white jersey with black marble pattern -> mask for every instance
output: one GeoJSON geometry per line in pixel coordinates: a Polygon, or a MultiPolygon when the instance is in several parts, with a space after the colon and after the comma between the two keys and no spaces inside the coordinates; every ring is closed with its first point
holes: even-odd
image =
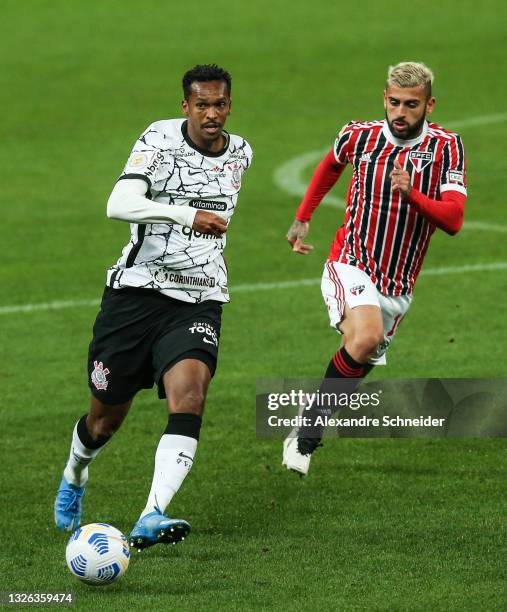
{"type": "MultiPolygon", "coordinates": [[[[132,178],[145,180],[149,188],[146,196],[158,203],[198,208],[221,215],[228,223],[234,212],[244,171],[251,165],[252,149],[242,137],[224,132],[226,142],[222,151],[211,153],[200,149],[188,137],[186,119],[172,119],[158,121],[150,125],[137,141],[119,180],[132,178]]],[[[107,285],[113,288],[136,287],[155,289],[170,297],[183,301],[197,303],[206,300],[229,301],[227,282],[227,268],[222,254],[226,244],[226,233],[220,238],[197,232],[188,227],[169,222],[152,224],[131,224],[131,237],[117,263],[108,270],[107,285]]]]}

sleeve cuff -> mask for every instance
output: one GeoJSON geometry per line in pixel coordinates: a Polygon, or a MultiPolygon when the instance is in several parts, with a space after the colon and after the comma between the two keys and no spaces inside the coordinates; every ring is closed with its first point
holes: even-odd
{"type": "Polygon", "coordinates": [[[455,191],[467,196],[467,190],[464,186],[451,183],[451,184],[447,183],[440,186],[440,192],[442,193],[446,191],[455,191]]]}
{"type": "Polygon", "coordinates": [[[119,177],[117,181],[117,182],[121,180],[128,179],[138,179],[142,180],[147,183],[148,187],[151,188],[152,184],[150,180],[146,175],[140,174],[131,173],[129,174],[124,174],[119,177]]]}

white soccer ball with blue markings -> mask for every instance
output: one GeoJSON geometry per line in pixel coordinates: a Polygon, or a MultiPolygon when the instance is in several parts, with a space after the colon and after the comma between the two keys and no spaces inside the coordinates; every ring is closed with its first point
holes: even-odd
{"type": "Polygon", "coordinates": [[[104,523],[93,523],[80,528],[73,533],[68,542],[66,550],[66,560],[71,573],[84,582],[91,585],[106,585],[116,581],[124,574],[128,567],[130,556],[128,543],[125,537],[119,530],[112,526],[104,523]]]}

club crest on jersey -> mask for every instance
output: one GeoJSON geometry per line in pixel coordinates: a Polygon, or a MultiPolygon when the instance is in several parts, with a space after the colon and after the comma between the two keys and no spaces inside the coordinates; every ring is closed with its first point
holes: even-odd
{"type": "Polygon", "coordinates": [[[408,155],[410,161],[414,167],[417,173],[421,172],[423,169],[433,161],[433,151],[410,151],[408,155]]]}
{"type": "Polygon", "coordinates": [[[152,272],[152,274],[153,278],[159,283],[165,283],[167,280],[169,276],[169,272],[164,268],[159,268],[152,272]]]}
{"type": "Polygon", "coordinates": [[[350,288],[350,293],[351,293],[355,296],[357,296],[361,294],[364,290],[365,289],[365,285],[356,285],[350,288]]]}
{"type": "Polygon", "coordinates": [[[235,162],[226,166],[227,170],[232,171],[231,184],[234,189],[239,189],[241,186],[241,165],[235,162]]]}
{"type": "Polygon", "coordinates": [[[110,372],[108,368],[104,368],[103,364],[102,362],[94,361],[94,369],[91,374],[91,380],[95,387],[99,390],[106,390],[108,386],[107,376],[110,372]]]}

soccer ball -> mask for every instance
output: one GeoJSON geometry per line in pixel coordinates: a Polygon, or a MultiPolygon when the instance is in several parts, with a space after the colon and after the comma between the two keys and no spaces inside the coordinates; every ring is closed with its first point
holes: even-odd
{"type": "Polygon", "coordinates": [[[66,554],[67,564],[72,574],[85,583],[92,585],[103,585],[110,584],[120,578],[128,568],[130,555],[128,543],[125,537],[119,530],[112,526],[104,523],[93,523],[82,527],[74,532],[67,543],[66,554]]]}

